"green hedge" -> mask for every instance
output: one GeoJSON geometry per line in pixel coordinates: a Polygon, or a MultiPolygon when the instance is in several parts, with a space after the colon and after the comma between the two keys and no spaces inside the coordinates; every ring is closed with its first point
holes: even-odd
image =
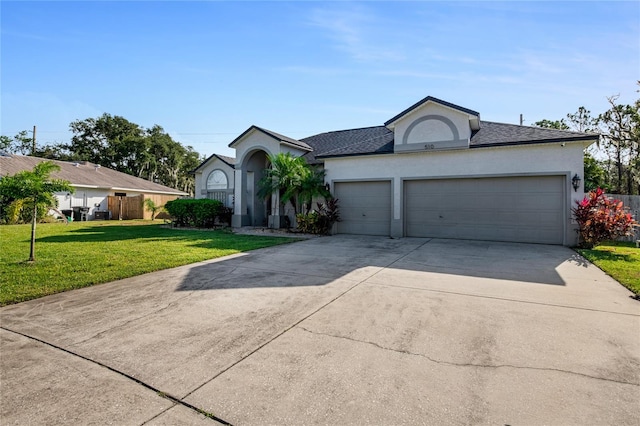
{"type": "Polygon", "coordinates": [[[176,225],[200,228],[212,228],[220,214],[224,212],[224,208],[223,203],[217,200],[205,199],[176,199],[165,204],[165,210],[170,214],[176,225]]]}

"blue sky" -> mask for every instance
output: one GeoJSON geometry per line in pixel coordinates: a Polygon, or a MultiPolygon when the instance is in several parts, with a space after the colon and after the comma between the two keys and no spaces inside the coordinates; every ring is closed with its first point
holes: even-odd
{"type": "Polygon", "coordinates": [[[629,103],[638,98],[636,81],[640,78],[640,2],[254,2],[174,1],[55,2],[1,1],[1,134],[10,136],[37,125],[40,143],[67,142],[70,121],[98,116],[105,112],[124,117],[147,128],[158,123],[183,145],[191,145],[202,155],[234,153],[227,145],[253,123],[297,139],[326,131],[380,125],[428,94],[479,112],[484,120],[517,124],[521,112],[527,125],[544,118],[559,119],[583,105],[596,114],[607,109],[607,96],[621,94],[620,102],[629,103]]]}

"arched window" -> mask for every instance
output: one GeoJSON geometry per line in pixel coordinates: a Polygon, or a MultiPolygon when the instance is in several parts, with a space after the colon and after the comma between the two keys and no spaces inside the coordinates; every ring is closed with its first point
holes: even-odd
{"type": "Polygon", "coordinates": [[[228,188],[228,182],[226,174],[221,170],[217,169],[212,171],[209,175],[207,179],[207,190],[210,191],[219,190],[223,190],[228,188]]]}

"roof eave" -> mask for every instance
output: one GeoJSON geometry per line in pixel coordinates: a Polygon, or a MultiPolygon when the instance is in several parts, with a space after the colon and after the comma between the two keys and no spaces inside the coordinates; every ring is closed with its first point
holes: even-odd
{"type": "Polygon", "coordinates": [[[189,172],[190,174],[194,174],[194,175],[202,168],[214,157],[215,157],[232,168],[235,169],[235,164],[232,164],[227,161],[219,155],[214,153],[194,169],[189,172]]]}
{"type": "Polygon", "coordinates": [[[359,156],[381,155],[385,155],[394,154],[394,152],[371,152],[367,153],[355,153],[326,155],[322,155],[316,156],[317,159],[322,160],[330,158],[350,157],[359,156]]]}
{"type": "Polygon", "coordinates": [[[163,194],[174,195],[189,195],[188,193],[181,191],[176,190],[168,191],[140,189],[131,188],[117,187],[109,187],[108,189],[120,191],[133,191],[145,193],[163,194]]]}
{"type": "Polygon", "coordinates": [[[309,152],[311,152],[314,150],[311,148],[309,148],[294,144],[283,140],[279,140],[279,143],[282,144],[293,147],[297,149],[309,152]]]}
{"type": "Polygon", "coordinates": [[[596,137],[592,136],[588,136],[568,138],[556,138],[544,139],[525,141],[514,141],[491,143],[479,144],[475,145],[471,144],[468,148],[473,149],[488,147],[518,146],[523,145],[543,144],[558,143],[580,143],[583,145],[587,146],[598,141],[597,134],[596,137]],[[585,142],[590,142],[586,145],[585,142]]]}
{"type": "Polygon", "coordinates": [[[235,144],[239,143],[246,135],[252,131],[257,130],[261,130],[260,128],[255,125],[251,125],[250,127],[232,141],[228,146],[232,148],[233,148],[235,144]]]}
{"type": "Polygon", "coordinates": [[[247,135],[252,131],[258,131],[272,138],[280,143],[305,151],[311,152],[314,149],[297,144],[284,140],[280,137],[272,132],[255,125],[252,126],[231,142],[228,146],[232,148],[238,143],[247,135]]]}
{"type": "Polygon", "coordinates": [[[471,116],[479,117],[479,112],[457,105],[451,103],[431,96],[427,96],[413,105],[403,111],[384,123],[385,126],[392,129],[395,125],[395,123],[414,110],[420,107],[428,102],[436,103],[441,105],[467,114],[471,116]]]}

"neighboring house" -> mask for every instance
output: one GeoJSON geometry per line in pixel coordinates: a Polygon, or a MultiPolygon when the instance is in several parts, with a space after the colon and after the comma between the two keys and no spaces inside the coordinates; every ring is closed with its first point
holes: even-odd
{"type": "Polygon", "coordinates": [[[281,207],[276,194],[265,201],[256,197],[257,183],[269,165],[267,155],[286,152],[305,157],[308,163],[321,165],[326,170],[326,181],[339,202],[342,221],[334,228],[337,233],[380,235],[395,237],[429,237],[573,245],[577,242],[576,226],[570,213],[574,202],[583,196],[583,150],[598,139],[599,135],[481,121],[480,113],[428,96],[379,126],[330,132],[296,140],[253,125],[229,144],[236,150],[236,159],[213,154],[196,169],[196,197],[222,198],[221,191],[225,191],[226,204],[234,207],[233,226],[281,226],[281,216],[291,214],[281,207]],[[233,192],[234,201],[227,195],[233,192]]]}
{"type": "Polygon", "coordinates": [[[76,191],[72,193],[55,193],[60,211],[71,210],[77,220],[81,218],[81,213],[85,214],[87,220],[98,219],[150,219],[152,214],[143,208],[143,199],[150,198],[158,205],[164,205],[166,202],[189,194],[156,183],[84,161],[78,162],[72,162],[49,160],[37,157],[0,154],[0,176],[11,175],[24,170],[32,170],[36,164],[45,161],[51,161],[60,167],[59,171],[52,173],[52,177],[67,180],[76,191]]]}

